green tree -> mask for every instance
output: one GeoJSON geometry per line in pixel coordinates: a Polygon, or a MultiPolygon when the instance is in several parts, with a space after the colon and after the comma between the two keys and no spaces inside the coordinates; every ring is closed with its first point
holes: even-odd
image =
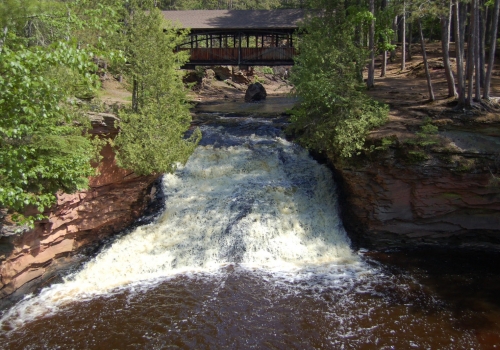
{"type": "Polygon", "coordinates": [[[119,125],[121,130],[114,143],[116,148],[118,165],[142,174],[169,172],[174,171],[178,163],[185,163],[196,146],[201,134],[197,129],[191,138],[185,139],[184,135],[190,125],[191,117],[182,78],[183,72],[178,68],[188,60],[186,52],[175,52],[176,47],[184,41],[187,33],[181,31],[164,21],[160,11],[151,7],[142,8],[132,1],[129,7],[129,14],[126,18],[125,41],[124,50],[127,62],[126,75],[132,83],[132,107],[120,113],[121,121],[119,125]]]}
{"type": "Polygon", "coordinates": [[[369,130],[384,123],[387,117],[388,108],[374,101],[364,93],[364,89],[358,78],[359,64],[367,61],[367,52],[358,46],[355,41],[355,23],[345,7],[345,2],[340,0],[320,2],[318,7],[323,9],[320,16],[312,18],[306,23],[299,49],[301,53],[297,58],[290,78],[295,86],[295,92],[301,99],[300,107],[293,111],[290,130],[299,136],[299,141],[308,148],[330,152],[348,157],[363,149],[365,138],[369,130]]]}
{"type": "Polygon", "coordinates": [[[87,187],[88,177],[96,174],[90,162],[96,160],[101,142],[85,134],[90,124],[83,107],[73,102],[75,96],[94,96],[98,85],[97,68],[93,61],[95,55],[105,53],[105,39],[116,34],[119,24],[116,9],[119,0],[87,0],[59,1],[7,0],[0,3],[0,114],[0,163],[0,207],[6,207],[15,213],[14,218],[31,224],[42,216],[43,211],[54,203],[57,190],[70,193],[87,187]],[[39,213],[24,216],[26,207],[35,208],[28,213],[39,213]]]}
{"type": "MultiPolygon", "coordinates": [[[[67,100],[75,93],[74,87],[92,89],[95,85],[95,80],[90,72],[95,71],[95,65],[91,62],[89,53],[63,43],[59,43],[46,47],[37,47],[33,49],[21,48],[15,51],[4,47],[0,57],[0,136],[0,206],[7,207],[19,212],[29,205],[35,206],[40,213],[54,202],[56,193],[59,189],[69,193],[87,187],[87,177],[95,173],[90,163],[96,153],[94,143],[83,131],[89,124],[77,107],[67,100]],[[76,83],[62,85],[59,76],[63,76],[76,83]]],[[[39,216],[25,218],[30,222],[39,216]]]]}
{"type": "MultiPolygon", "coordinates": [[[[22,214],[28,206],[33,206],[41,213],[55,202],[57,190],[70,193],[87,187],[88,177],[96,173],[90,163],[97,155],[102,141],[90,138],[85,132],[91,125],[85,114],[85,104],[73,102],[78,95],[93,96],[98,85],[96,59],[104,59],[126,73],[135,84],[134,108],[122,113],[121,131],[116,141],[119,164],[141,174],[174,170],[176,162],[185,162],[201,136],[198,130],[189,140],[182,138],[191,120],[181,79],[182,72],[177,68],[187,60],[184,54],[174,54],[175,48],[184,38],[177,35],[176,29],[162,23],[161,13],[151,7],[141,8],[133,1],[124,3],[119,0],[86,0],[56,1],[8,0],[0,4],[0,88],[0,150],[0,206],[22,214]],[[127,64],[119,58],[127,55],[127,64]]],[[[43,216],[38,214],[23,218],[30,223],[43,216]]]]}
{"type": "Polygon", "coordinates": [[[287,8],[291,8],[298,7],[307,1],[300,0],[226,0],[159,0],[159,8],[166,10],[221,10],[225,9],[242,10],[258,10],[280,8],[280,7],[287,8]]]}

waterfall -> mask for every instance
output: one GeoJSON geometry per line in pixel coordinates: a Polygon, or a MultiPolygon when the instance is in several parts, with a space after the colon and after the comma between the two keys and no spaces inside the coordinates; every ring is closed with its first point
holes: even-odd
{"type": "Polygon", "coordinates": [[[312,159],[304,149],[282,138],[280,126],[286,119],[243,118],[212,114],[196,118],[203,132],[203,140],[187,163],[175,173],[163,176],[165,206],[152,223],[128,230],[116,236],[74,273],[65,277],[64,281],[45,288],[36,295],[30,295],[5,312],[0,320],[0,342],[2,349],[120,349],[124,348],[157,349],[166,347],[232,349],[262,348],[297,349],[433,348],[440,349],[471,348],[492,348],[498,341],[500,315],[497,299],[497,271],[488,262],[497,259],[497,255],[487,255],[479,260],[482,270],[471,265],[478,253],[462,255],[455,261],[441,250],[427,253],[391,250],[387,252],[361,250],[353,253],[339,217],[334,183],[330,171],[312,159]],[[491,281],[491,288],[484,287],[484,280],[491,281]]]}
{"type": "Polygon", "coordinates": [[[216,127],[204,127],[204,134],[209,142],[199,146],[184,167],[180,167],[176,173],[163,176],[166,207],[153,223],[139,227],[118,239],[88,263],[78,272],[66,278],[65,282],[43,290],[39,296],[28,299],[5,314],[2,321],[31,319],[47,313],[68,301],[80,300],[126,287],[148,283],[184,273],[216,273],[226,265],[236,265],[240,268],[274,271],[295,271],[307,268],[329,269],[333,266],[356,263],[357,258],[352,252],[338,212],[335,188],[331,173],[326,167],[315,162],[304,149],[266,131],[245,135],[223,135],[226,131],[216,127]],[[213,141],[214,137],[219,140],[224,139],[224,145],[213,141]]]}

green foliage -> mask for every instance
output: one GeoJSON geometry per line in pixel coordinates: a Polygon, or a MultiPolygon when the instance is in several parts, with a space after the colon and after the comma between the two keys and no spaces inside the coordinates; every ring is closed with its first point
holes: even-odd
{"type": "Polygon", "coordinates": [[[366,135],[369,130],[384,123],[388,113],[388,107],[376,102],[366,95],[358,80],[359,69],[367,57],[367,52],[355,45],[355,26],[344,9],[344,1],[328,1],[323,16],[311,19],[306,25],[306,30],[300,43],[300,54],[297,59],[290,79],[295,86],[295,94],[301,98],[300,106],[292,114],[290,131],[296,134],[303,145],[309,148],[335,153],[347,158],[363,149],[366,135]]]}
{"type": "Polygon", "coordinates": [[[300,0],[296,1],[270,0],[231,0],[227,1],[215,0],[161,0],[159,3],[159,7],[166,10],[208,10],[231,9],[238,10],[267,9],[271,9],[283,7],[293,7],[298,6],[301,2],[300,0]]]}
{"type": "MultiPolygon", "coordinates": [[[[75,88],[91,90],[95,87],[95,78],[90,72],[95,71],[96,67],[90,60],[91,55],[87,52],[63,43],[59,43],[46,48],[38,47],[31,49],[21,48],[15,51],[5,47],[0,57],[0,140],[0,206],[6,206],[19,212],[29,205],[34,206],[41,212],[53,203],[55,191],[62,190],[69,193],[87,187],[87,177],[95,173],[89,162],[95,157],[95,145],[89,137],[83,135],[88,122],[74,105],[68,102],[68,98],[74,94],[75,88]],[[75,79],[74,84],[60,85],[60,74],[75,79]]],[[[24,218],[31,222],[35,217],[24,218]]]]}
{"type": "Polygon", "coordinates": [[[380,140],[380,144],[378,146],[372,145],[370,147],[369,151],[383,151],[383,152],[388,150],[390,146],[391,146],[395,143],[395,139],[398,139],[394,136],[392,137],[388,137],[390,138],[385,137],[380,140]]]}
{"type": "MultiPolygon", "coordinates": [[[[183,54],[174,54],[174,48],[184,40],[184,35],[178,36],[175,28],[164,23],[159,12],[151,7],[139,7],[137,2],[129,1],[125,4],[120,0],[81,0],[63,1],[5,0],[0,5],[0,141],[0,206],[21,213],[31,207],[41,213],[54,202],[57,190],[69,193],[88,187],[88,177],[96,173],[90,163],[98,160],[99,151],[105,141],[89,137],[85,131],[91,126],[81,103],[76,103],[74,96],[87,97],[95,96],[98,85],[96,60],[104,60],[118,72],[125,72],[134,83],[134,110],[123,111],[122,130],[115,143],[118,148],[118,160],[121,165],[142,174],[173,170],[178,162],[185,162],[200,138],[200,132],[196,131],[189,140],[182,137],[189,126],[190,118],[179,67],[188,58],[183,54]]],[[[31,224],[43,214],[19,215],[18,220],[31,224]]]]}
{"type": "Polygon", "coordinates": [[[419,150],[413,150],[408,152],[408,159],[413,163],[419,163],[429,159],[428,155],[424,152],[419,150]]]}
{"type": "Polygon", "coordinates": [[[120,132],[113,144],[116,148],[118,164],[122,167],[133,170],[139,174],[170,172],[174,171],[178,163],[185,163],[202,136],[197,130],[190,139],[182,138],[190,125],[191,117],[182,78],[183,73],[178,68],[188,60],[186,52],[175,53],[175,48],[185,40],[185,32],[179,33],[178,29],[165,22],[158,10],[151,7],[146,11],[133,2],[129,6],[129,15],[126,19],[127,26],[125,36],[127,45],[124,49],[127,62],[126,74],[133,83],[133,102],[131,108],[121,113],[120,132]]]}
{"type": "Polygon", "coordinates": [[[274,74],[274,72],[272,68],[267,66],[264,66],[261,68],[262,72],[262,73],[267,74],[274,74]]]}
{"type": "Polygon", "coordinates": [[[433,146],[439,143],[439,139],[436,135],[438,132],[438,127],[432,124],[432,120],[427,116],[420,127],[420,131],[416,132],[417,137],[406,141],[406,144],[410,149],[407,154],[410,162],[416,163],[424,161],[429,159],[428,150],[433,146]]]}
{"type": "Polygon", "coordinates": [[[254,85],[256,83],[264,84],[264,79],[259,78],[257,75],[254,75],[253,80],[254,85]]]}
{"type": "Polygon", "coordinates": [[[117,157],[118,165],[124,168],[133,170],[139,174],[145,174],[171,172],[175,171],[179,163],[184,164],[194,150],[201,136],[199,129],[188,139],[183,139],[183,135],[189,126],[190,117],[188,113],[180,114],[166,105],[152,104],[142,109],[140,115],[129,110],[120,114],[121,120],[120,124],[121,131],[114,144],[117,148],[117,157]]]}
{"type": "Polygon", "coordinates": [[[438,127],[432,124],[432,120],[428,117],[424,119],[423,123],[420,127],[420,131],[416,132],[417,137],[416,141],[411,141],[421,147],[426,147],[434,145],[438,143],[438,140],[435,135],[438,133],[438,127]]]}
{"type": "Polygon", "coordinates": [[[20,21],[19,22],[19,18],[27,18],[37,12],[43,12],[43,3],[31,0],[2,0],[0,3],[0,28],[3,30],[5,27],[10,28],[10,31],[15,32],[19,30],[22,30],[24,22],[20,21]]]}
{"type": "Polygon", "coordinates": [[[120,23],[119,21],[122,4],[121,0],[82,0],[62,1],[42,0],[38,1],[30,0],[6,0],[7,4],[0,4],[0,23],[3,29],[7,28],[9,33],[15,34],[11,39],[15,39],[17,43],[26,46],[46,46],[59,41],[72,42],[82,48],[91,48],[95,54],[109,53],[109,44],[115,40],[119,34],[120,23]]]}
{"type": "Polygon", "coordinates": [[[389,7],[384,10],[378,12],[375,24],[375,37],[380,39],[377,44],[377,49],[379,52],[388,51],[393,51],[396,47],[395,45],[391,44],[391,40],[394,36],[394,31],[392,28],[392,21],[396,15],[393,7],[389,7]]]}
{"type": "Polygon", "coordinates": [[[123,48],[127,63],[125,70],[128,80],[133,82],[133,108],[135,112],[150,103],[160,103],[163,98],[169,99],[169,103],[176,101],[181,102],[186,99],[182,81],[183,72],[179,69],[188,59],[188,52],[175,52],[176,48],[186,40],[187,32],[179,30],[164,20],[159,10],[152,8],[140,8],[137,4],[132,2],[129,9],[129,14],[125,20],[127,24],[124,39],[125,46],[123,48]]]}

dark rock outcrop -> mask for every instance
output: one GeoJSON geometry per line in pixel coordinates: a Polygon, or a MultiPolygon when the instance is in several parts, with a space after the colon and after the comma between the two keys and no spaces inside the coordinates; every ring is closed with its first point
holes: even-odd
{"type": "Polygon", "coordinates": [[[249,85],[245,94],[245,102],[253,102],[258,101],[265,100],[267,96],[267,93],[263,85],[257,82],[258,83],[251,84],[249,85]]]}
{"type": "Polygon", "coordinates": [[[249,77],[253,75],[253,69],[241,69],[237,66],[214,66],[213,70],[215,78],[221,81],[230,81],[238,84],[242,84],[247,85],[250,81],[249,77]]]}
{"type": "Polygon", "coordinates": [[[403,162],[393,150],[375,160],[367,160],[349,166],[340,162],[333,162],[342,194],[344,224],[357,245],[374,248],[401,247],[411,247],[419,245],[437,245],[500,249],[500,188],[492,174],[496,156],[492,154],[468,154],[468,159],[478,166],[472,169],[463,169],[452,163],[430,161],[418,164],[410,164],[403,162]],[[481,165],[490,162],[492,167],[481,165]]]}
{"type": "Polygon", "coordinates": [[[247,84],[251,81],[250,80],[242,71],[237,71],[239,72],[234,72],[232,76],[232,81],[239,84],[247,84]]]}
{"type": "Polygon", "coordinates": [[[222,81],[228,79],[230,79],[232,76],[232,70],[230,66],[217,66],[213,67],[213,70],[217,79],[222,81]]]}

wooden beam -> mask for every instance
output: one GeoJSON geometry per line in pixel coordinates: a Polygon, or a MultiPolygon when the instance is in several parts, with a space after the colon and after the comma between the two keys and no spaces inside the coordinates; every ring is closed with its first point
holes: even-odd
{"type": "Polygon", "coordinates": [[[242,52],[241,47],[241,32],[239,32],[239,42],[238,49],[239,47],[238,52],[238,66],[240,65],[241,61],[241,50],[242,52]]]}

